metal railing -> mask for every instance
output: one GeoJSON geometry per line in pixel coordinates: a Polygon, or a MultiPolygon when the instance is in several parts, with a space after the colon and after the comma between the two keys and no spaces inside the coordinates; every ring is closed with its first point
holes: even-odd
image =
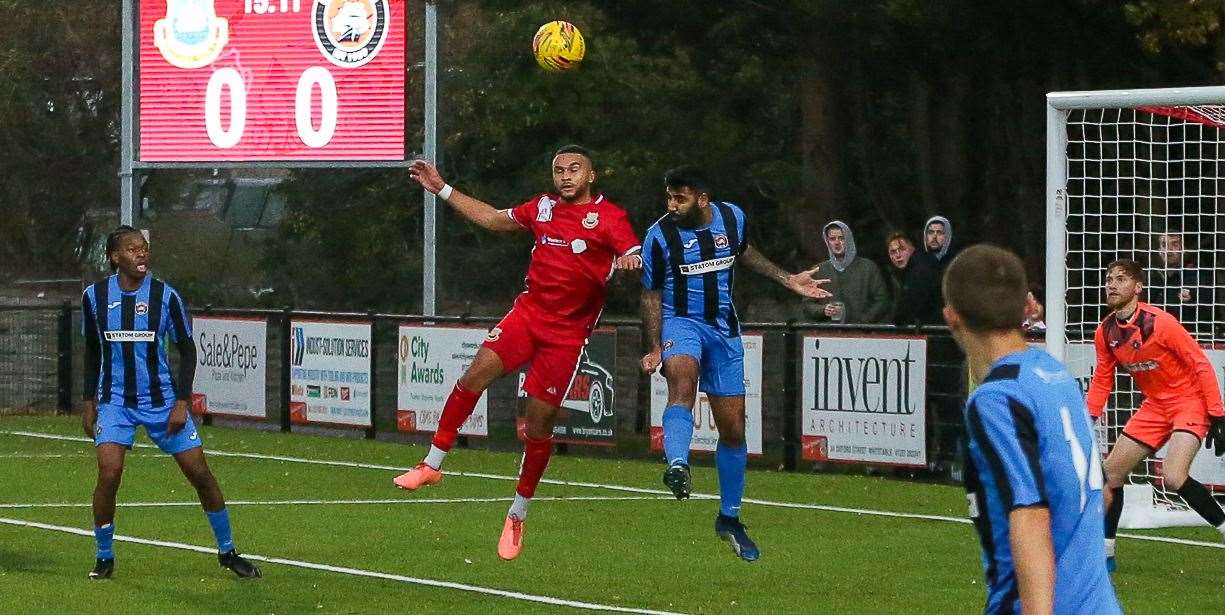
{"type": "MultiPolygon", "coordinates": [[[[962,435],[961,411],[967,392],[965,360],[945,327],[907,327],[791,322],[743,323],[743,330],[762,333],[762,453],[756,463],[793,470],[834,467],[801,459],[800,340],[807,334],[921,335],[927,338],[926,393],[925,405],[927,469],[883,470],[939,478],[958,477],[962,435]]],[[[428,441],[429,434],[398,433],[396,420],[397,398],[396,361],[398,325],[427,323],[488,326],[497,323],[498,318],[280,309],[237,309],[206,307],[191,310],[197,316],[231,316],[264,319],[267,325],[266,354],[266,408],[261,427],[291,431],[336,431],[340,428],[297,425],[290,422],[290,323],[295,319],[321,319],[372,323],[371,425],[356,431],[365,437],[419,443],[428,441]]],[[[58,307],[16,306],[0,308],[0,412],[70,412],[81,395],[82,352],[79,307],[66,304],[58,307]]],[[[636,319],[605,319],[600,326],[615,330],[614,401],[615,446],[607,447],[558,446],[563,451],[581,450],[588,455],[644,457],[656,455],[650,448],[650,381],[637,367],[642,353],[640,322],[636,319]]],[[[516,420],[520,412],[516,378],[502,378],[489,389],[488,437],[460,437],[459,446],[504,450],[519,449],[516,420]]],[[[205,415],[204,422],[228,425],[250,425],[253,420],[205,415]]]]}

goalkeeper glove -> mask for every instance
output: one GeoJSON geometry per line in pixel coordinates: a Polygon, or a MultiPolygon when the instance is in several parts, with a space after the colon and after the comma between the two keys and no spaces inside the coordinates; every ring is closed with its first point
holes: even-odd
{"type": "Polygon", "coordinates": [[[1225,416],[1210,416],[1210,426],[1205,441],[1205,448],[1213,448],[1216,456],[1220,457],[1225,454],[1225,416]]]}

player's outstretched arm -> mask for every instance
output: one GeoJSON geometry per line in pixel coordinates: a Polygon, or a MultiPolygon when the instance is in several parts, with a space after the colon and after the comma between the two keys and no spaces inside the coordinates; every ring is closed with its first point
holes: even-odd
{"type": "Polygon", "coordinates": [[[816,272],[816,268],[796,274],[790,274],[775,264],[759,252],[751,244],[746,246],[739,260],[751,269],[783,285],[794,292],[802,296],[817,299],[826,298],[832,296],[830,292],[821,288],[820,285],[828,283],[828,279],[816,280],[811,275],[816,272]]]}
{"type": "Polygon", "coordinates": [[[1021,603],[1022,613],[1026,615],[1037,614],[1047,615],[1053,612],[1053,598],[1055,583],[1055,562],[1049,509],[1045,506],[1021,506],[1009,513],[1009,534],[1021,603]]]}
{"type": "Polygon", "coordinates": [[[525,230],[504,211],[499,210],[480,200],[456,190],[446,183],[435,166],[424,160],[414,160],[409,167],[409,176],[426,190],[437,195],[449,204],[465,218],[487,230],[507,232],[525,230]]]}
{"type": "Polygon", "coordinates": [[[641,367],[644,372],[651,373],[657,369],[662,361],[661,350],[662,294],[660,290],[643,289],[640,301],[640,307],[644,333],[646,335],[648,352],[641,360],[641,367]]]}

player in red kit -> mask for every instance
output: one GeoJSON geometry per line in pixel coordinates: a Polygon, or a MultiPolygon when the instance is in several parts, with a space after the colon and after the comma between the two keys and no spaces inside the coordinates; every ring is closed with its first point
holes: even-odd
{"type": "Polygon", "coordinates": [[[1225,514],[1205,486],[1189,476],[1189,469],[1202,441],[1220,457],[1225,451],[1225,410],[1212,365],[1186,329],[1171,314],[1138,300],[1144,272],[1137,262],[1120,259],[1108,265],[1106,277],[1107,306],[1111,311],[1095,331],[1097,364],[1087,398],[1088,411],[1095,419],[1101,416],[1113,385],[1117,365],[1130,374],[1145,398],[1138,410],[1128,421],[1105,461],[1106,487],[1106,552],[1108,569],[1114,570],[1115,538],[1123,506],[1123,486],[1126,476],[1136,464],[1168,444],[1162,467],[1164,486],[1177,492],[1188,505],[1225,535],[1225,514]]]}
{"type": "Polygon", "coordinates": [[[589,152],[574,144],[557,150],[551,163],[555,192],[538,195],[511,209],[499,210],[446,184],[435,166],[419,159],[410,165],[410,177],[452,205],[462,216],[490,231],[530,231],[535,237],[525,288],[501,322],[491,329],[480,350],[447,399],[429,452],[423,461],[393,481],[400,488],[411,490],[443,480],[439,468],[481,395],[498,378],[531,362],[523,387],[527,395],[525,449],[515,498],[506,517],[498,547],[498,556],[509,561],[521,552],[527,508],[552,452],[552,428],[560,406],[572,382],[583,347],[605,304],[608,282],[615,270],[636,270],[642,267],[641,246],[622,208],[592,190],[596,175],[589,152]]]}

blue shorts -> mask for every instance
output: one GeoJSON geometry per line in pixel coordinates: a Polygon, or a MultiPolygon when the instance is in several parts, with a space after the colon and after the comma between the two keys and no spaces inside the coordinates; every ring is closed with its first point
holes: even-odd
{"type": "Polygon", "coordinates": [[[165,453],[173,455],[202,446],[201,439],[189,412],[184,427],[172,435],[167,433],[167,423],[173,406],[149,410],[135,410],[120,406],[105,404],[100,404],[97,409],[97,418],[95,430],[95,446],[105,443],[116,443],[130,449],[134,443],[137,426],[143,425],[150,439],[165,453]]]}
{"type": "Polygon", "coordinates": [[[662,326],[662,357],[665,362],[672,356],[685,355],[694,357],[699,362],[699,390],[713,396],[743,396],[746,392],[744,380],[744,352],[740,336],[730,338],[707,324],[684,317],[664,318],[662,326]]]}

